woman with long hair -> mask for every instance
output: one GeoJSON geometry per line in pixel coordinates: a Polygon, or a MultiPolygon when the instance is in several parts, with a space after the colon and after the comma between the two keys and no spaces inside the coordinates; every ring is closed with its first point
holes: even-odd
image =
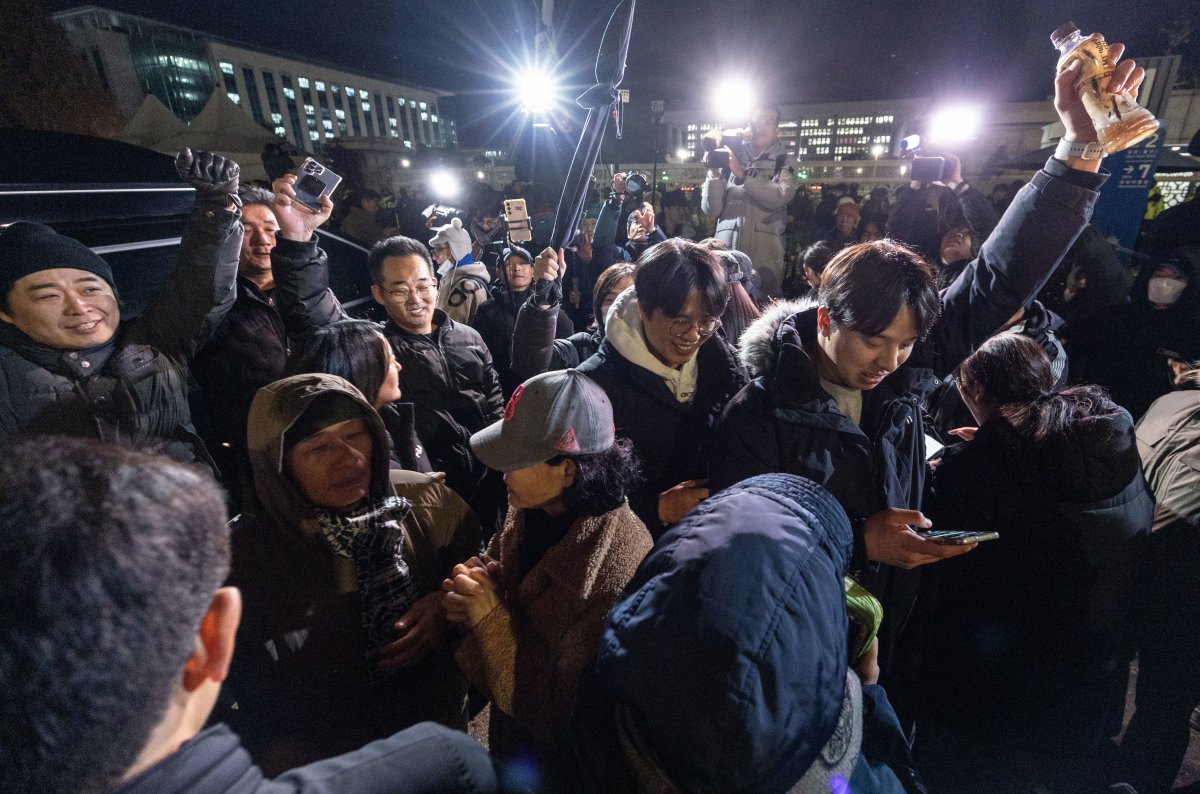
{"type": "Polygon", "coordinates": [[[1145,486],[1131,416],[1096,385],[1056,390],[1051,364],[1041,345],[1021,335],[1005,334],[990,338],[959,367],[959,390],[979,427],[952,431],[967,442],[948,449],[936,468],[926,512],[936,530],[994,530],[1000,538],[980,545],[974,552],[940,567],[931,633],[937,637],[926,646],[926,715],[932,723],[929,768],[971,791],[1016,790],[1025,782],[1004,777],[1028,773],[1054,790],[1075,785],[1090,753],[1099,751],[1122,712],[1129,655],[1128,637],[1135,582],[1150,530],[1153,504],[1145,486]],[[953,775],[994,775],[997,761],[1006,771],[991,781],[953,775]]]}

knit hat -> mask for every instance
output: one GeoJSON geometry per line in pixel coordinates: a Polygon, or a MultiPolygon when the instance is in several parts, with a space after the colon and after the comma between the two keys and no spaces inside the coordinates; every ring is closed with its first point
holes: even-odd
{"type": "Polygon", "coordinates": [[[290,449],[298,443],[328,427],[343,422],[358,419],[365,419],[363,406],[347,395],[335,391],[315,399],[297,420],[287,429],[284,440],[284,449],[290,449]]]}
{"type": "Polygon", "coordinates": [[[644,744],[677,791],[844,792],[860,754],[862,711],[856,676],[848,672],[847,611],[842,579],[852,554],[853,538],[848,517],[834,498],[816,483],[792,475],[770,474],[750,478],[711,497],[669,530],[656,543],[608,615],[595,662],[597,684],[628,711],[636,725],[625,737],[644,744]]]}
{"type": "Polygon", "coordinates": [[[59,234],[49,227],[40,223],[17,222],[0,232],[0,296],[7,296],[14,283],[24,277],[40,271],[56,268],[71,268],[93,273],[115,288],[111,269],[107,262],[78,240],[59,234]]]}
{"type": "Polygon", "coordinates": [[[860,218],[860,211],[856,204],[851,199],[850,201],[846,201],[838,205],[835,212],[835,215],[851,215],[856,219],[860,218]]]}
{"type": "Polygon", "coordinates": [[[512,471],[550,460],[560,455],[584,455],[600,453],[610,448],[616,439],[611,403],[601,387],[585,375],[573,369],[544,373],[528,380],[515,390],[506,407],[503,419],[475,433],[470,440],[470,446],[480,460],[491,469],[502,471],[512,471]]]}
{"type": "Polygon", "coordinates": [[[469,255],[472,249],[472,242],[469,234],[463,227],[461,218],[455,217],[450,223],[440,227],[434,227],[435,235],[429,241],[430,246],[443,245],[449,245],[455,261],[460,261],[469,255]]]}
{"type": "Polygon", "coordinates": [[[740,251],[720,251],[714,252],[723,267],[727,283],[741,282],[745,285],[749,285],[753,277],[753,265],[748,255],[740,251]]]}

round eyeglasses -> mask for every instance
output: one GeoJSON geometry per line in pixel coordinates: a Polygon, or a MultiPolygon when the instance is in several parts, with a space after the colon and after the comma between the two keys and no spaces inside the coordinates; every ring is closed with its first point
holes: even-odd
{"type": "Polygon", "coordinates": [[[670,321],[668,329],[671,336],[679,338],[686,337],[694,328],[700,337],[704,338],[712,336],[721,326],[721,319],[717,317],[706,318],[698,322],[688,317],[678,317],[670,321]]]}

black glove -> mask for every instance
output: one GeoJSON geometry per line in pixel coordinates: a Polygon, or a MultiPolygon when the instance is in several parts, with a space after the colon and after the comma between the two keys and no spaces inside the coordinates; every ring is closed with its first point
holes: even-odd
{"type": "Polygon", "coordinates": [[[236,200],[239,183],[240,166],[232,160],[207,151],[194,152],[185,147],[176,158],[176,168],[182,179],[195,188],[198,200],[204,198],[219,198],[223,200],[232,195],[236,200]]]}

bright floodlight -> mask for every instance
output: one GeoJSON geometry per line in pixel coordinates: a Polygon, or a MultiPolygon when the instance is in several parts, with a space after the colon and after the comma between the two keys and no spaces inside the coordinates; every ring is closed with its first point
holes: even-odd
{"type": "Polygon", "coordinates": [[[411,161],[407,158],[401,159],[401,166],[404,168],[409,168],[411,165],[411,161]]]}
{"type": "Polygon", "coordinates": [[[486,174],[482,171],[477,171],[476,173],[476,177],[478,180],[482,180],[486,178],[486,174]]]}
{"type": "Polygon", "coordinates": [[[873,156],[877,159],[885,153],[885,147],[881,144],[877,144],[872,147],[871,152],[873,156]]]}
{"type": "Polygon", "coordinates": [[[757,100],[756,93],[753,84],[745,77],[730,76],[719,81],[713,89],[712,98],[712,108],[718,120],[736,123],[745,123],[749,121],[757,100]]]}
{"type": "Polygon", "coordinates": [[[676,156],[680,161],[689,159],[690,154],[689,150],[685,148],[679,148],[676,152],[676,156]]]}
{"type": "Polygon", "coordinates": [[[456,197],[460,190],[460,186],[458,178],[454,174],[444,171],[438,171],[431,175],[430,180],[430,187],[436,197],[440,199],[448,199],[456,197]]]}
{"type": "Polygon", "coordinates": [[[981,112],[978,107],[968,106],[958,106],[943,109],[934,114],[931,119],[928,132],[931,139],[944,145],[950,145],[967,141],[976,137],[981,125],[981,112]]]}
{"type": "Polygon", "coordinates": [[[521,111],[529,113],[547,113],[558,104],[560,88],[557,80],[550,70],[542,67],[533,66],[516,73],[512,79],[514,92],[521,111]]]}

